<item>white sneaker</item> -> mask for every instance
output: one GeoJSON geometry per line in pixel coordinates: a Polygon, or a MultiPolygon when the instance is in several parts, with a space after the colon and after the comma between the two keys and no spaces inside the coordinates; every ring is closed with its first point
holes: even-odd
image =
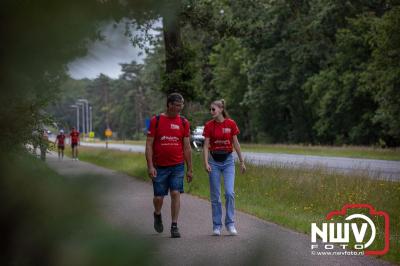
{"type": "Polygon", "coordinates": [[[213,235],[216,236],[220,236],[221,234],[221,230],[218,228],[214,229],[213,230],[213,235]]]}
{"type": "Polygon", "coordinates": [[[238,233],[234,225],[231,225],[227,227],[227,230],[230,235],[237,235],[238,233]]]}

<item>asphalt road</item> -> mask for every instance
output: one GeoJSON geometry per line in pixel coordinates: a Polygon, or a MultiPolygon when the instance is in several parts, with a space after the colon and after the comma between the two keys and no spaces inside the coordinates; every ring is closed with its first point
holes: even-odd
{"type": "MultiPolygon", "coordinates": [[[[178,239],[171,239],[167,229],[161,234],[156,233],[153,228],[152,185],[148,182],[144,182],[117,172],[80,161],[73,161],[68,158],[60,161],[52,153],[47,160],[48,165],[62,175],[72,178],[77,178],[89,175],[96,175],[101,183],[106,179],[108,189],[103,191],[97,197],[98,208],[110,224],[123,230],[140,232],[142,236],[155,243],[151,253],[153,257],[158,259],[160,265],[318,265],[391,265],[390,263],[368,256],[321,256],[311,255],[309,236],[295,232],[272,223],[264,221],[241,212],[236,212],[236,222],[239,236],[228,236],[224,230],[222,236],[216,237],[211,235],[211,211],[209,201],[182,193],[180,218],[178,223],[183,238],[178,239]]],[[[167,197],[162,211],[165,229],[170,223],[170,201],[167,197]]]]}
{"type": "MultiPolygon", "coordinates": [[[[363,175],[378,179],[384,179],[400,181],[400,161],[377,160],[367,159],[359,159],[339,157],[330,157],[320,156],[302,155],[267,153],[243,152],[246,162],[259,165],[266,165],[281,166],[299,168],[323,168],[332,171],[343,173],[359,173],[363,175]]],[[[145,147],[142,145],[118,144],[109,144],[108,147],[112,149],[135,152],[144,153],[145,147]]],[[[106,144],[82,142],[80,145],[92,147],[100,147],[104,148],[106,144]]]]}

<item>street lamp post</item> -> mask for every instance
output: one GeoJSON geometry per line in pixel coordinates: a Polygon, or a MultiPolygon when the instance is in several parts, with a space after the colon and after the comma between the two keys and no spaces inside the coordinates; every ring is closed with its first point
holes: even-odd
{"type": "Polygon", "coordinates": [[[71,108],[75,108],[77,112],[76,123],[76,127],[79,132],[79,106],[75,105],[70,105],[71,108]]]}
{"type": "Polygon", "coordinates": [[[80,102],[84,104],[85,114],[85,122],[86,120],[85,127],[86,129],[85,133],[87,133],[91,131],[89,128],[89,103],[87,99],[78,99],[78,102],[80,102]]]}
{"type": "Polygon", "coordinates": [[[90,132],[92,132],[93,131],[92,126],[93,126],[92,123],[92,106],[90,106],[89,109],[89,116],[90,116],[89,120],[89,124],[90,132]]]}
{"type": "Polygon", "coordinates": [[[85,110],[84,106],[85,107],[84,103],[80,102],[78,102],[75,104],[81,107],[82,107],[82,132],[84,135],[86,130],[85,123],[85,112],[84,108],[85,110]]]}

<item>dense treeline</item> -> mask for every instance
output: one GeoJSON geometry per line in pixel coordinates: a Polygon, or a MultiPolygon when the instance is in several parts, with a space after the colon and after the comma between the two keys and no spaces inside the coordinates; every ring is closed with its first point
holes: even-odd
{"type": "MultiPolygon", "coordinates": [[[[92,107],[93,119],[93,129],[96,137],[104,138],[104,131],[108,128],[112,129],[114,138],[123,139],[136,139],[144,136],[145,124],[145,119],[164,110],[164,97],[160,90],[161,78],[153,76],[144,65],[133,62],[129,64],[121,64],[123,73],[119,79],[112,79],[101,73],[96,79],[92,80],[87,79],[79,80],[69,79],[61,85],[61,97],[46,109],[50,113],[56,118],[59,128],[69,129],[73,126],[76,126],[76,109],[71,107],[79,98],[83,98],[87,99],[92,107]]],[[[82,121],[80,116],[80,130],[82,130],[82,121]]],[[[151,61],[151,56],[147,57],[146,62],[151,61]]],[[[160,70],[155,72],[160,75],[160,70]]],[[[152,66],[152,64],[146,64],[146,66],[152,66]]]]}
{"type": "Polygon", "coordinates": [[[314,0],[310,1],[277,1],[215,2],[205,1],[193,7],[194,13],[202,15],[198,24],[189,24],[186,29],[187,41],[197,53],[202,78],[199,86],[207,91],[206,95],[225,98],[231,107],[232,114],[239,122],[244,131],[243,137],[251,141],[338,144],[377,144],[393,146],[400,144],[400,57],[400,7],[397,1],[332,1],[314,0]],[[203,21],[206,16],[200,12],[207,12],[210,19],[203,21]]]}
{"type": "Polygon", "coordinates": [[[400,1],[343,1],[321,0],[299,1],[185,1],[181,0],[181,11],[177,16],[182,51],[177,61],[179,69],[173,73],[165,74],[165,41],[161,37],[142,65],[132,64],[123,64],[123,75],[117,80],[111,80],[101,75],[86,89],[87,97],[93,97],[92,101],[104,111],[96,115],[97,127],[99,133],[108,124],[124,137],[130,138],[142,130],[144,118],[162,110],[164,106],[163,96],[171,87],[171,79],[181,78],[180,82],[172,81],[190,102],[184,113],[196,124],[201,124],[208,118],[207,107],[211,100],[223,97],[227,102],[231,116],[237,120],[242,131],[242,139],[255,142],[331,144],[338,145],[342,144],[396,146],[400,143],[400,1]],[[105,82],[110,92],[109,105],[105,104],[104,94],[105,82]]]}

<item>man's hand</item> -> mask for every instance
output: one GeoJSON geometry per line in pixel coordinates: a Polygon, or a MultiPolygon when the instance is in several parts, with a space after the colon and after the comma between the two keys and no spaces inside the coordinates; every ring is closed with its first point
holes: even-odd
{"type": "Polygon", "coordinates": [[[157,172],[155,168],[154,167],[150,167],[149,169],[148,167],[148,171],[149,179],[150,177],[153,181],[157,175],[157,172]]]}
{"type": "Polygon", "coordinates": [[[190,183],[191,182],[193,178],[193,174],[192,170],[188,170],[186,174],[186,178],[188,183],[190,183]]]}

